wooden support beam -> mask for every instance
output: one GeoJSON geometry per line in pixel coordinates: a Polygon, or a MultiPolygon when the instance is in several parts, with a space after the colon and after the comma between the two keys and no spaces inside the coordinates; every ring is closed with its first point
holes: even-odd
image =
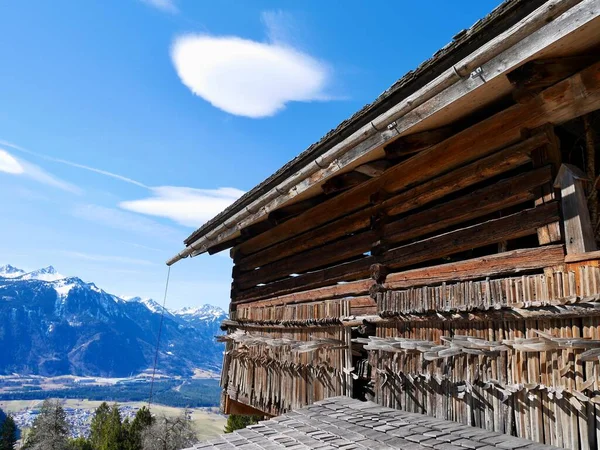
{"type": "Polygon", "coordinates": [[[232,302],[237,305],[252,302],[252,306],[257,308],[264,307],[278,306],[326,300],[357,295],[360,296],[368,293],[373,281],[369,279],[364,280],[360,280],[347,283],[304,291],[276,297],[266,300],[251,302],[253,300],[246,301],[232,302]]]}
{"type": "Polygon", "coordinates": [[[437,129],[425,131],[409,135],[402,136],[385,146],[384,150],[387,158],[392,160],[419,152],[439,143],[452,135],[457,131],[450,127],[443,127],[437,129]]]}
{"type": "MultiPolygon", "coordinates": [[[[549,143],[536,149],[532,154],[533,163],[534,167],[550,166],[552,175],[556,176],[562,161],[559,140],[554,131],[554,127],[550,124],[546,124],[531,133],[546,134],[549,143]]],[[[556,222],[545,225],[538,230],[538,242],[542,245],[561,241],[562,237],[561,233],[560,222],[556,222]]],[[[536,196],[535,205],[539,205],[556,200],[555,190],[551,182],[536,189],[536,196]]]]}
{"type": "Polygon", "coordinates": [[[389,290],[439,284],[445,282],[465,281],[525,272],[562,264],[565,260],[563,244],[526,249],[520,249],[468,260],[416,269],[403,272],[391,273],[385,280],[384,287],[389,290]]]}
{"type": "Polygon", "coordinates": [[[542,90],[559,82],[597,61],[599,56],[592,54],[576,56],[535,60],[528,62],[512,71],[506,75],[509,81],[516,87],[513,96],[518,102],[523,103],[529,101],[542,90]]]}
{"type": "Polygon", "coordinates": [[[327,195],[347,190],[358,185],[372,178],[368,175],[355,171],[351,171],[331,178],[322,185],[322,191],[327,195]]]}
{"type": "Polygon", "coordinates": [[[285,294],[332,284],[341,281],[349,281],[368,277],[370,273],[370,266],[375,263],[381,263],[391,268],[396,269],[499,242],[532,234],[542,225],[558,219],[558,209],[556,203],[549,203],[536,208],[526,210],[501,218],[491,220],[410,244],[391,250],[380,257],[369,256],[347,263],[285,279],[262,286],[255,286],[241,291],[238,286],[232,291],[233,300],[261,299],[269,296],[285,294]]]}
{"type": "Polygon", "coordinates": [[[397,215],[418,208],[445,196],[521,166],[531,161],[530,154],[538,147],[547,144],[547,135],[539,134],[509,147],[497,153],[479,160],[394,196],[384,196],[374,205],[321,226],[245,257],[241,248],[236,254],[236,262],[242,270],[249,270],[306,250],[320,246],[341,237],[369,227],[372,216],[382,211],[389,215],[397,215]]]}
{"type": "Polygon", "coordinates": [[[583,184],[587,179],[585,173],[575,166],[568,164],[563,164],[560,169],[555,181],[554,186],[561,190],[561,202],[567,254],[578,254],[595,251],[597,250],[593,229],[590,218],[583,184]]]}
{"type": "Polygon", "coordinates": [[[269,214],[268,219],[271,224],[277,225],[292,217],[302,213],[308,210],[326,200],[326,195],[317,195],[317,196],[280,208],[270,213],[269,214]]]}
{"type": "Polygon", "coordinates": [[[583,115],[582,119],[584,128],[586,148],[585,158],[586,164],[586,172],[587,176],[591,181],[588,198],[588,204],[592,226],[597,230],[599,221],[598,208],[598,190],[597,186],[598,180],[596,174],[596,136],[591,115],[583,115]]]}
{"type": "Polygon", "coordinates": [[[355,171],[363,174],[373,178],[380,176],[390,167],[394,164],[390,161],[385,159],[381,159],[379,160],[375,160],[357,167],[355,171]]]}
{"type": "Polygon", "coordinates": [[[521,139],[521,129],[526,128],[536,128],[546,123],[560,124],[571,119],[600,108],[600,63],[596,63],[588,68],[544,90],[528,103],[514,105],[470,127],[390,168],[381,176],[365,182],[282,224],[269,232],[243,244],[242,253],[249,254],[347,214],[362,208],[368,204],[372,195],[382,191],[393,193],[419,184],[490,154],[521,139]]]}
{"type": "Polygon", "coordinates": [[[242,289],[288,276],[292,273],[301,273],[312,269],[347,260],[369,251],[374,255],[385,253],[386,249],[393,244],[415,238],[459,224],[526,201],[534,198],[533,189],[552,180],[550,167],[545,167],[529,173],[525,173],[481,189],[438,206],[387,224],[383,221],[380,225],[370,230],[338,240],[322,247],[318,247],[274,262],[238,275],[235,279],[236,285],[242,289]],[[373,246],[382,246],[381,251],[373,251],[373,246]]]}
{"type": "Polygon", "coordinates": [[[250,415],[261,416],[266,417],[270,417],[268,414],[261,410],[255,408],[251,406],[232,399],[226,394],[225,401],[225,409],[224,414],[250,415]]]}

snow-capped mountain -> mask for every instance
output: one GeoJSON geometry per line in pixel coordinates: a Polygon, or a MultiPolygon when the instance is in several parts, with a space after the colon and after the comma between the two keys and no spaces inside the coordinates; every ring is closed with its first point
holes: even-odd
{"type": "Polygon", "coordinates": [[[54,281],[66,278],[65,276],[57,272],[53,266],[48,266],[19,276],[18,279],[29,280],[54,281]]]}
{"type": "Polygon", "coordinates": [[[209,304],[205,304],[199,307],[185,307],[181,309],[170,311],[174,315],[180,317],[188,321],[217,321],[220,323],[228,314],[221,308],[209,304]]]}
{"type": "Polygon", "coordinates": [[[9,278],[13,278],[18,277],[25,274],[26,272],[13,266],[9,265],[3,265],[5,266],[0,266],[0,277],[9,278]]]}
{"type": "MultiPolygon", "coordinates": [[[[51,267],[28,273],[16,268],[5,266],[0,274],[0,349],[0,373],[29,373],[48,375],[126,376],[146,370],[152,366],[162,307],[152,299],[131,298],[122,299],[76,277],[62,277],[52,280],[60,275],[51,267]]],[[[223,346],[215,341],[214,336],[220,333],[217,311],[221,311],[221,321],[227,315],[218,308],[207,305],[194,310],[188,308],[189,314],[174,314],[167,310],[163,320],[158,369],[164,373],[183,375],[191,374],[195,369],[220,370],[223,346]]]]}

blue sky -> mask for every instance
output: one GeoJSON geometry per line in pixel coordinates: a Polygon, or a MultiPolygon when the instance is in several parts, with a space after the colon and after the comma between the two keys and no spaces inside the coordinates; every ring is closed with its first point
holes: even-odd
{"type": "MultiPolygon", "coordinates": [[[[30,270],[52,264],[65,275],[76,275],[112,293],[161,299],[167,270],[164,261],[183,248],[182,241],[198,226],[377,96],[398,79],[498,5],[500,0],[431,0],[427,2],[304,1],[86,0],[30,0],[0,3],[0,106],[0,265],[8,263],[30,270]]],[[[229,297],[231,265],[227,252],[182,261],[172,267],[168,306],[175,308],[210,303],[226,307],[229,297]]]]}

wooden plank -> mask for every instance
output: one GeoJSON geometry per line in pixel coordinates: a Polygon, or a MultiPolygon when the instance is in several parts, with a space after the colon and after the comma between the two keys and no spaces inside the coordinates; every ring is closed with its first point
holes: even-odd
{"type": "Polygon", "coordinates": [[[574,73],[594,63],[597,59],[597,55],[579,55],[564,57],[533,60],[528,62],[514,70],[506,74],[509,81],[516,87],[513,96],[517,101],[523,103],[529,101],[538,93],[545,88],[554,84],[570,76],[574,73]]]}
{"type": "MultiPolygon", "coordinates": [[[[367,294],[374,281],[369,279],[340,284],[337,284],[333,286],[329,286],[281,296],[255,302],[252,306],[261,307],[310,302],[320,300],[332,299],[346,296],[367,294]]],[[[231,302],[236,305],[250,302],[248,301],[231,302]]]]}
{"type": "Polygon", "coordinates": [[[524,173],[496,183],[420,213],[409,216],[388,224],[382,224],[380,229],[375,229],[344,238],[333,243],[291,256],[263,266],[240,275],[235,278],[236,285],[242,289],[261,283],[264,283],[285,277],[293,273],[300,273],[358,256],[372,249],[382,235],[384,247],[421,236],[516,205],[535,198],[532,191],[536,187],[551,181],[551,169],[547,167],[528,173],[524,173]]]}
{"type": "Polygon", "coordinates": [[[363,164],[354,169],[356,172],[361,173],[373,178],[380,176],[390,167],[391,167],[393,163],[389,161],[384,159],[380,159],[363,164]]]}
{"type": "Polygon", "coordinates": [[[479,160],[393,197],[384,200],[380,203],[294,237],[260,251],[252,255],[244,256],[244,248],[248,252],[249,241],[236,252],[236,262],[241,269],[248,270],[311,248],[317,247],[338,238],[370,226],[372,216],[382,211],[389,215],[396,215],[413,210],[445,196],[521,166],[531,161],[530,155],[533,150],[548,143],[546,135],[538,134],[518,144],[509,147],[495,154],[479,160]]]}
{"type": "Polygon", "coordinates": [[[520,139],[522,128],[536,128],[546,123],[558,124],[600,108],[600,62],[570,77],[543,91],[526,104],[517,104],[478,123],[396,165],[381,176],[366,182],[346,192],[279,226],[276,231],[257,236],[252,244],[248,242],[242,244],[242,251],[247,254],[329,221],[358,209],[368,204],[371,196],[380,191],[392,193],[420,183],[491,153],[520,139]]]}
{"type": "Polygon", "coordinates": [[[554,186],[561,189],[561,202],[567,254],[579,254],[598,250],[597,247],[587,205],[583,183],[586,178],[585,174],[575,166],[568,164],[563,164],[560,169],[555,182],[554,186]]]}
{"type": "MultiPolygon", "coordinates": [[[[534,167],[544,166],[550,164],[551,166],[553,175],[557,175],[561,162],[560,142],[554,131],[554,127],[550,124],[546,124],[535,131],[539,133],[545,133],[548,138],[548,144],[537,148],[532,154],[534,167]]],[[[555,242],[561,241],[562,237],[561,233],[560,222],[558,221],[546,225],[538,229],[538,242],[543,245],[555,242]]],[[[537,198],[534,204],[539,205],[556,200],[555,190],[550,182],[548,185],[542,186],[536,190],[537,198]]]]}
{"type": "Polygon", "coordinates": [[[564,245],[552,245],[538,248],[521,249],[453,263],[445,264],[389,274],[385,280],[384,287],[388,289],[399,289],[417,286],[438,284],[443,282],[471,280],[481,278],[498,276],[540,269],[544,267],[560,264],[564,261],[564,245]]]}
{"type": "Polygon", "coordinates": [[[372,178],[370,176],[360,172],[354,171],[344,173],[333,177],[326,181],[321,187],[323,192],[327,195],[347,190],[372,178]]]}
{"type": "Polygon", "coordinates": [[[283,207],[271,212],[268,217],[269,222],[275,225],[281,223],[290,218],[306,211],[322,202],[326,199],[326,195],[317,195],[317,196],[283,207]]]}
{"type": "Polygon", "coordinates": [[[565,263],[572,263],[586,261],[596,260],[600,260],[600,251],[594,251],[580,254],[571,254],[565,256],[565,263]]]}
{"type": "Polygon", "coordinates": [[[296,291],[315,288],[341,281],[350,281],[367,277],[369,273],[369,268],[373,263],[380,262],[394,268],[399,268],[426,261],[433,258],[438,258],[466,250],[528,235],[535,231],[541,225],[556,220],[558,216],[557,204],[550,203],[539,207],[522,211],[502,218],[490,220],[483,223],[464,228],[427,239],[392,250],[379,257],[369,256],[358,260],[274,282],[264,286],[257,286],[243,291],[233,290],[232,295],[233,300],[254,299],[261,299],[267,296],[288,294],[296,291]]]}
{"type": "Polygon", "coordinates": [[[391,142],[384,147],[386,158],[393,159],[416,153],[437,144],[451,136],[456,131],[451,127],[444,127],[436,129],[425,131],[403,136],[391,142]]]}

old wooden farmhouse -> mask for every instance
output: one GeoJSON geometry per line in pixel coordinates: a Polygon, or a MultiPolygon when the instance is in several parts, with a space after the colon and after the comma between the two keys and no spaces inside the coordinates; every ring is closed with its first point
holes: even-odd
{"type": "Polygon", "coordinates": [[[552,445],[576,449],[600,449],[600,211],[598,199],[600,165],[600,0],[508,0],[417,68],[404,76],[374,101],[333,130],[187,238],[184,249],[168,265],[186,257],[229,249],[234,263],[229,320],[224,323],[226,348],[222,376],[224,412],[251,413],[275,416],[307,407],[326,398],[340,396],[373,401],[384,407],[418,413],[552,445]]]}

